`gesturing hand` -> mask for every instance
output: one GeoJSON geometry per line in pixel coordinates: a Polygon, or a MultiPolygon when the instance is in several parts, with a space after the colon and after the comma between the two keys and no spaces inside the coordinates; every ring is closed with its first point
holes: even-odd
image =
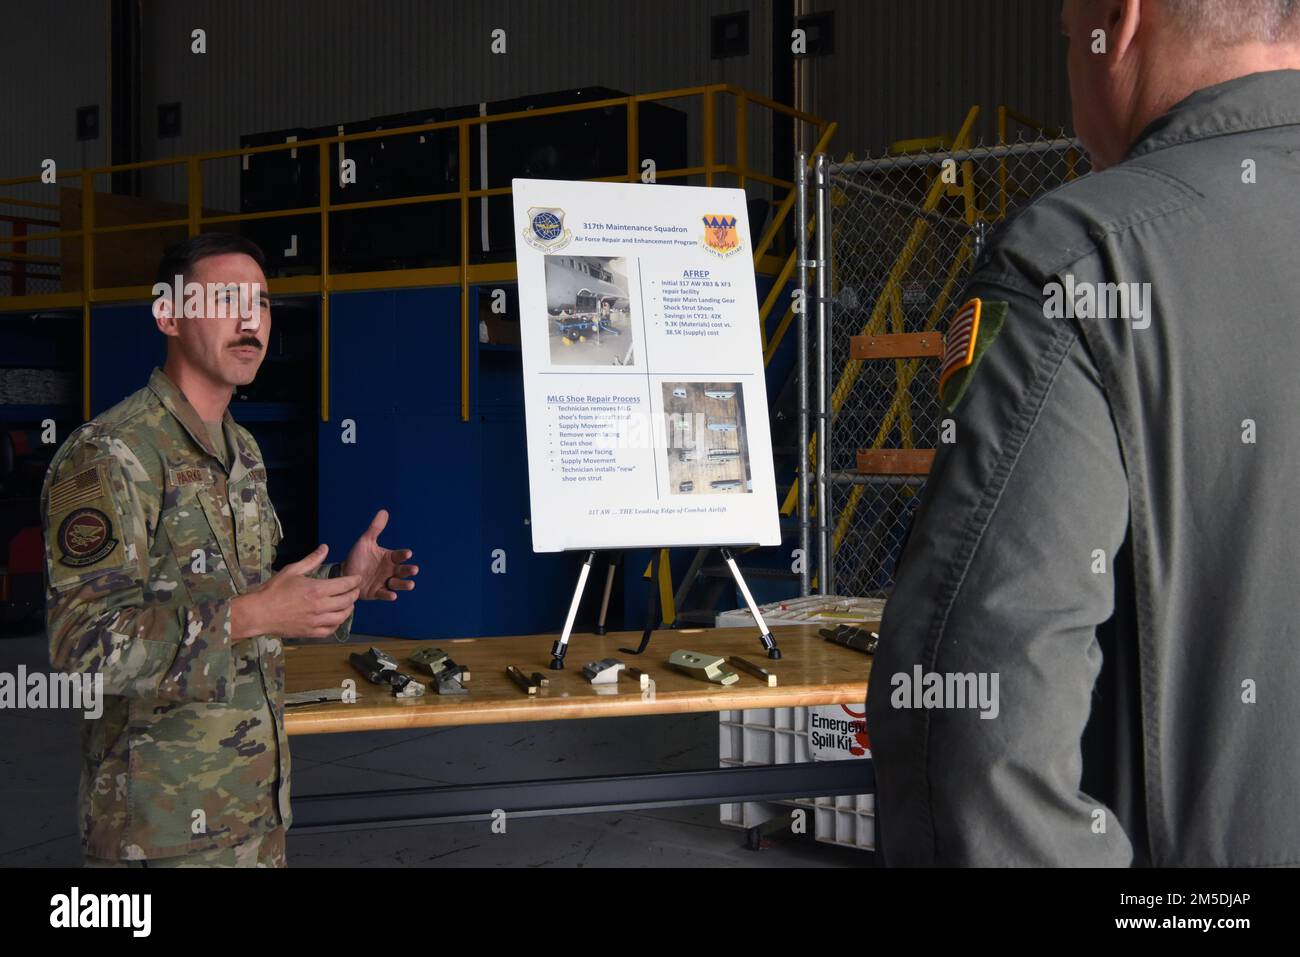
{"type": "Polygon", "coordinates": [[[321,545],[306,557],[286,566],[255,590],[235,598],[230,609],[231,641],[238,641],[264,634],[282,637],[322,638],[333,634],[351,614],[359,593],[360,579],[354,576],[343,576],[333,579],[319,579],[310,577],[320,566],[327,553],[327,546],[321,545]]]}
{"type": "Polygon", "coordinates": [[[379,545],[378,537],[387,524],[389,515],[386,509],[380,509],[367,529],[356,542],[349,553],[343,569],[343,576],[358,576],[360,583],[359,599],[397,600],[397,591],[411,591],[416,585],[410,579],[418,573],[418,566],[405,564],[413,555],[411,549],[388,549],[379,545]]]}

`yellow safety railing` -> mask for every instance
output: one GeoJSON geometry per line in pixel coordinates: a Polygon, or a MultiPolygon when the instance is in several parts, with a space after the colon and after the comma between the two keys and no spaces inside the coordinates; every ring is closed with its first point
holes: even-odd
{"type": "MultiPolygon", "coordinates": [[[[640,182],[639,109],[641,103],[686,99],[700,100],[703,131],[703,165],[656,171],[656,182],[702,177],[706,186],[718,185],[725,176],[742,188],[759,184],[788,191],[755,254],[756,269],[778,273],[777,291],[789,279],[794,264],[793,252],[783,260],[768,253],[793,203],[794,184],[749,166],[751,106],[804,123],[820,131],[819,149],[824,149],[835,127],[827,121],[731,84],[715,84],[560,106],[244,148],[58,173],[56,185],[80,184],[82,203],[80,228],[41,232],[0,236],[0,260],[6,245],[25,247],[33,241],[78,240],[82,243],[81,289],[69,292],[0,297],[0,312],[81,307],[83,322],[83,416],[90,417],[90,310],[93,303],[145,300],[152,296],[152,286],[98,287],[95,281],[95,240],[109,234],[180,227],[195,236],[207,226],[316,214],[320,223],[320,274],[269,280],[272,295],[320,294],[321,352],[320,416],[329,419],[329,294],[334,291],[459,284],[461,293],[461,418],[469,421],[471,338],[468,289],[473,284],[515,281],[514,263],[476,264],[469,263],[469,220],[471,200],[510,194],[510,186],[470,189],[470,131],[478,127],[565,113],[621,107],[627,110],[627,171],[602,181],[640,182]],[[330,214],[380,207],[439,203],[458,202],[460,217],[460,258],[457,266],[336,274],[329,267],[330,214]],[[460,179],[456,191],[360,202],[336,203],[331,201],[330,147],[334,144],[452,129],[456,129],[460,179]],[[319,151],[319,205],[251,213],[205,215],[203,208],[203,165],[209,162],[314,147],[319,151]],[[187,182],[186,217],[108,226],[96,226],[95,177],[166,167],[183,168],[187,182]],[[720,97],[731,97],[735,127],[734,160],[719,158],[720,97]]],[[[0,180],[0,188],[41,183],[40,175],[0,180]]],[[[0,196],[0,205],[29,205],[52,210],[56,205],[0,196]]],[[[769,296],[760,326],[764,347],[770,359],[765,323],[777,297],[769,296]]],[[[773,340],[779,342],[790,322],[788,314],[773,340]]]]}

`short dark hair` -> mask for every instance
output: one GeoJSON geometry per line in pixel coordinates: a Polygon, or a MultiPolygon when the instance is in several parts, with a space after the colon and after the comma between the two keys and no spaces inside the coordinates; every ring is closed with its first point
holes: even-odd
{"type": "Polygon", "coordinates": [[[160,260],[157,281],[170,286],[177,274],[188,279],[190,272],[199,261],[210,256],[234,253],[244,254],[253,259],[265,275],[267,267],[265,257],[260,247],[251,240],[239,234],[224,232],[210,232],[191,237],[166,247],[160,260]]]}

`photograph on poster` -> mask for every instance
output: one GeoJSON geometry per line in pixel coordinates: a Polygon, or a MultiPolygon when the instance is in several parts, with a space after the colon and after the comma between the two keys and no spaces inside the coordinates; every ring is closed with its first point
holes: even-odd
{"type": "Polygon", "coordinates": [[[545,260],[545,281],[551,363],[568,365],[613,365],[626,366],[634,364],[633,338],[628,290],[627,263],[625,258],[564,255],[546,255],[545,260]]]}
{"type": "Polygon", "coordinates": [[[744,416],[743,385],[738,382],[663,382],[662,387],[670,494],[704,494],[751,493],[753,486],[744,416]]]}

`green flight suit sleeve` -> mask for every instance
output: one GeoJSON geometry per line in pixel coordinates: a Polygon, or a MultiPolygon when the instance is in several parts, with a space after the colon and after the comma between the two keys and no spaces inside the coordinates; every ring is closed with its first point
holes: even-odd
{"type": "Polygon", "coordinates": [[[950,413],[956,440],[939,447],[888,601],[870,681],[868,707],[883,857],[889,865],[1018,865],[1127,866],[1132,858],[1131,843],[1113,813],[1081,790],[1082,738],[1101,661],[1096,629],[1111,617],[1115,604],[1112,564],[1128,533],[1128,488],[1119,443],[1101,380],[1074,324],[1045,318],[1041,298],[1016,276],[977,277],[966,295],[1006,305],[1004,327],[986,350],[950,413]],[[933,682],[932,673],[950,689],[977,687],[966,676],[984,677],[988,700],[958,707],[958,695],[948,694],[929,707],[914,686],[933,682]]]}
{"type": "Polygon", "coordinates": [[[149,584],[150,538],[159,521],[156,504],[146,505],[151,485],[140,462],[124,443],[98,433],[69,437],[70,447],[60,452],[47,475],[41,501],[45,546],[47,598],[46,617],[51,665],[61,672],[102,676],[104,694],[175,701],[227,702],[233,684],[236,664],[230,639],[230,599],[190,603],[178,576],[169,589],[149,584]]]}

